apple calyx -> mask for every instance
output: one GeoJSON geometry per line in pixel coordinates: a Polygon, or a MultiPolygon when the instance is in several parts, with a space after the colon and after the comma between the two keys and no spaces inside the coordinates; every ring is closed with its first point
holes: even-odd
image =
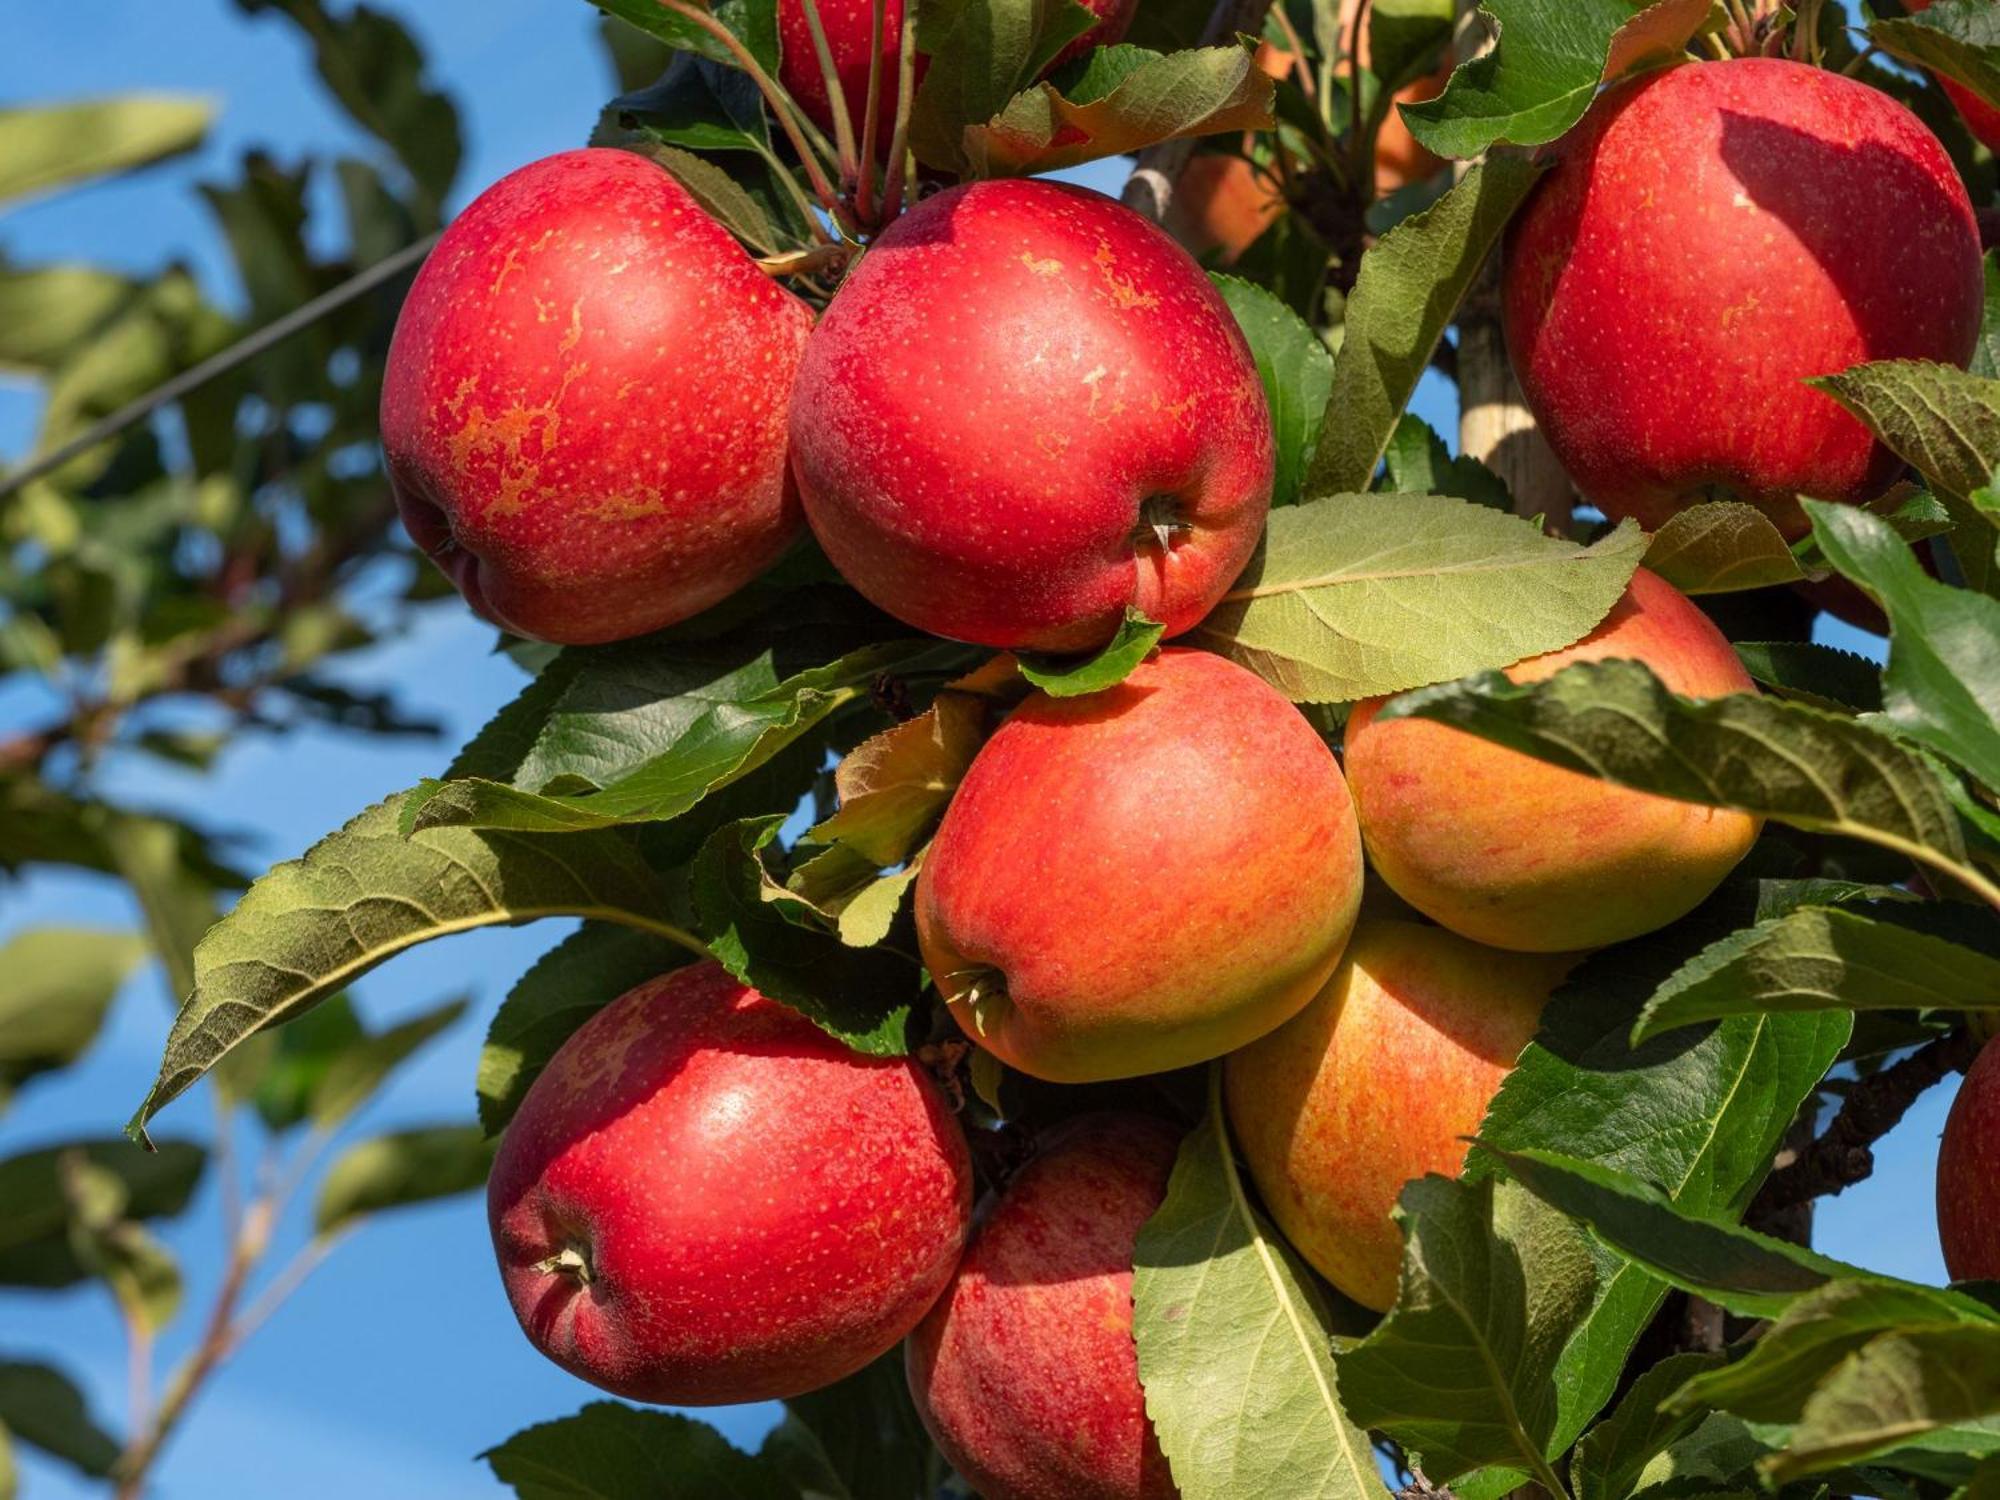
{"type": "Polygon", "coordinates": [[[983,965],[964,968],[939,977],[939,989],[946,992],[948,1003],[965,1006],[975,1035],[983,1037],[988,1033],[987,1018],[994,1009],[1007,1003],[1008,994],[1005,976],[998,968],[983,965]]]}
{"type": "Polygon", "coordinates": [[[1146,496],[1141,502],[1133,534],[1135,548],[1154,544],[1162,554],[1167,553],[1192,533],[1193,525],[1182,517],[1179,499],[1166,493],[1146,496]]]}
{"type": "Polygon", "coordinates": [[[544,1274],[553,1274],[568,1277],[582,1287],[593,1285],[594,1273],[585,1246],[577,1244],[565,1244],[558,1252],[535,1264],[534,1269],[544,1274]]]}

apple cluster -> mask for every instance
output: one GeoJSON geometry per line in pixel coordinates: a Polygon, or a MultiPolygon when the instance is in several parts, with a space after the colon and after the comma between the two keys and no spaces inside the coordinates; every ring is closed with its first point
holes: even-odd
{"type": "MultiPolygon", "coordinates": [[[[1256,549],[1271,497],[1275,447],[1263,387],[1245,340],[1200,266],[1165,231],[1102,195],[1038,180],[976,181],[923,199],[873,240],[820,317],[761,270],[669,174],[636,154],[587,149],[536,162],[489,189],[448,230],[407,300],[382,397],[386,459],[409,530],[484,616],[516,633],[571,645],[627,638],[689,618],[746,584],[806,530],[869,601],[915,629],[1004,651],[1091,652],[1135,609],[1181,637],[1227,593],[1256,549]]],[[[1578,955],[1674,923],[1710,894],[1759,837],[1758,819],[1615,788],[1433,723],[1352,707],[1339,755],[1276,688],[1221,656],[1169,644],[1101,693],[1027,696],[985,743],[945,812],[914,889],[923,963],[966,1038],[1012,1069],[1059,1084],[1101,1083],[1222,1060],[1228,1121],[1265,1205],[1293,1246],[1341,1292],[1377,1310],[1394,1301],[1401,1244],[1390,1210],[1411,1177],[1455,1172],[1494,1092],[1578,955]]],[[[1089,1114],[1054,1131],[975,1219],[969,1142],[938,1083],[912,1059],[862,1056],[707,962],[639,985],[577,1031],[534,1085],[506,1134],[490,1180],[491,1222],[508,1297],[535,1345],[580,1377],[638,1400],[692,1405],[787,1397],[842,1378],[904,1342],[913,1398],[944,1454],[988,1498],[1173,1495],[1148,1423],[1130,1328],[1134,1244],[1169,1187],[1178,1131],[1144,1114],[1089,1114]]],[[[1981,256],[1970,204],[1938,142],[1885,95],[1799,64],[1756,59],[1677,66],[1609,91],[1570,138],[1510,233],[1504,301],[1513,358],[1543,431],[1591,504],[1650,525],[1718,489],[1754,501],[1796,533],[1798,494],[1867,501],[1897,470],[1857,421],[1801,380],[1876,358],[1968,359],[1982,310],[1981,256]]],[[[1529,682],[1579,660],[1631,657],[1691,698],[1755,691],[1727,639],[1687,597],[1643,569],[1593,634],[1508,671],[1529,682]]],[[[809,110],[831,108],[805,73],[789,82],[809,110]]]]}

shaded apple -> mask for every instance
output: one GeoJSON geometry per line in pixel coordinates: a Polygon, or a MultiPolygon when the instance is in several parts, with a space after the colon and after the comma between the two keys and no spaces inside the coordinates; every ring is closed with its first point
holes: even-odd
{"type": "MultiPolygon", "coordinates": [[[[1627,789],[1526,756],[1448,726],[1418,719],[1377,722],[1380,698],[1356,706],[1345,729],[1345,763],[1371,865],[1403,900],[1465,937],[1501,948],[1558,953],[1607,945],[1665,926],[1697,906],[1749,851],[1762,821],[1746,813],[1704,807],[1627,789]]],[[[1575,662],[1622,658],[1643,662],[1671,691],[1700,699],[1756,689],[1722,632],[1682,594],[1642,568],[1605,621],[1577,644],[1516,664],[1505,673],[1514,682],[1540,681],[1575,662]]]]}
{"type": "Polygon", "coordinates": [[[1368,1307],[1386,1311],[1396,1297],[1402,1237],[1390,1214],[1405,1183],[1428,1173],[1456,1175],[1495,1091],[1536,1029],[1543,1005],[1575,957],[1498,952],[1429,925],[1369,917],[1362,919],[1333,978],[1292,1021],[1226,1059],[1224,1078],[1229,1125],[1266,1204],[1287,1239],[1342,1292],[1368,1307]]]}
{"type": "Polygon", "coordinates": [[[984,1500],[1170,1500],[1177,1492],[1147,1416],[1133,1336],[1132,1272],[1137,1234],[1164,1198],[1181,1132],[1147,1115],[1099,1114],[1078,1118],[1056,1129],[987,1210],[953,1282],[906,1343],[906,1365],[912,1397],[927,1430],[952,1465],[984,1500]]]}
{"type": "Polygon", "coordinates": [[[1941,144],[1906,108],[1879,91],[1831,72],[1775,58],[1674,65],[1610,89],[1554,151],[1556,163],[1508,232],[1502,308],[1512,361],[1541,430],[1582,493],[1607,514],[1655,527],[1687,503],[1728,494],[1761,507],[1791,537],[1807,529],[1797,496],[1858,503],[1883,493],[1903,466],[1857,419],[1803,381],[1875,360],[1914,359],[1966,365],[1982,322],[1983,284],[1979,238],[1970,200],[1941,144]]]}
{"type": "Polygon", "coordinates": [[[483,193],[452,223],[418,275],[398,320],[383,383],[380,426],[389,478],[409,533],[483,616],[519,634],[571,645],[622,639],[685,619],[726,597],[771,563],[802,528],[785,458],[787,397],[813,318],[805,304],[770,280],[667,172],[631,152],[591,149],[561,153],[517,170],[483,193]]]}
{"type": "Polygon", "coordinates": [[[2000,1047],[1985,1044],[1963,1080],[1951,1105],[1940,1145],[1936,1171],[1936,1197],[1939,1232],[1946,1266],[1953,1281],[2000,1280],[2000,1047]]]}
{"type": "Polygon", "coordinates": [[[1078,652],[1107,642],[1130,605],[1179,634],[1195,625],[1228,589],[1255,549],[1270,499],[1274,452],[1270,419],[1253,359],[1225,303],[1196,263],[1158,226],[1101,194],[1036,179],[970,183],[923,201],[882,235],[843,284],[808,343],[791,413],[795,471],[812,528],[843,575],[878,606],[923,631],[996,647],[1078,652]]]}
{"type": "Polygon", "coordinates": [[[506,1292],[529,1339],[563,1369],[615,1393],[646,1402],[701,1405],[776,1399],[831,1384],[894,1347],[946,1285],[970,1229],[971,1179],[967,1144],[936,1087],[908,1058],[864,1057],[732,978],[716,963],[670,971],[619,998],[575,1032],[532,1086],[506,1132],[488,1183],[489,1217],[506,1292]]]}
{"type": "Polygon", "coordinates": [[[1216,1057],[1275,1027],[1301,1007],[1331,972],[1354,921],[1361,881],[1360,850],[1350,798],[1331,752],[1290,703],[1253,673],[1209,653],[1169,648],[1138,668],[1121,686],[1083,697],[1030,696],[983,747],[951,802],[917,880],[916,913],[924,962],[963,1031],[1000,1059],[1033,1076],[1059,1082],[1098,1081],[1164,1071],[1216,1057]]]}

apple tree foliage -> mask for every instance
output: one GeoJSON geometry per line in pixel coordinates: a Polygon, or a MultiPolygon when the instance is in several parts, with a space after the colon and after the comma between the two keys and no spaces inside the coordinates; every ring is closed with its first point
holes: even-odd
{"type": "MultiPolygon", "coordinates": [[[[1374,0],[1364,69],[1333,4],[1144,3],[1130,40],[1037,76],[1082,19],[1067,0],[918,0],[914,27],[931,64],[907,119],[916,159],[944,178],[1035,173],[1133,153],[1155,166],[1186,149],[1247,158],[1287,205],[1217,282],[1257,356],[1279,439],[1277,504],[1250,570],[1187,642],[1230,657],[1282,689],[1331,738],[1355,700],[1398,693],[1387,714],[1431,718],[1587,776],[1770,820],[1743,868],[1691,916],[1577,966],[1493,1101],[1463,1173],[1405,1189],[1400,1296],[1379,1319],[1340,1299],[1283,1243],[1238,1161],[1209,1074],[1160,1080],[1189,1129],[1166,1199],[1138,1241],[1134,1331],[1149,1414],[1187,1500],[1546,1491],[1555,1500],[1857,1493],[1936,1500],[2000,1483],[2000,1302],[1989,1287],[1923,1288],[1810,1250],[1810,1202],[1866,1175],[1866,1149],[1921,1089],[1964,1067],[2000,998],[2000,315],[1970,372],[1914,363],[1862,365],[1820,383],[1908,463],[1908,481],[1862,509],[1809,501],[1810,535],[1790,544],[1751,506],[1709,501],[1660,528],[1548,525],[1406,410],[1427,372],[1454,378],[1494,248],[1540,171],[1532,150],[1574,127],[1601,84],[1682,56],[1731,17],[1711,0],[1485,0],[1498,41],[1402,118],[1452,168],[1378,196],[1372,154],[1393,94],[1455,45],[1452,0],[1374,0]],[[1710,607],[1764,693],[1693,703],[1632,662],[1590,663],[1517,687],[1498,670],[1587,635],[1643,562],[1710,607]],[[1843,581],[1881,612],[1887,664],[1813,644],[1798,585],[1843,581]],[[1275,82],[1251,60],[1259,33],[1303,60],[1275,82]]],[[[918,1054],[950,1081],[990,1174],[1037,1125],[1117,1096],[1117,1087],[1053,1089],[968,1054],[914,958],[907,895],[931,834],[983,738],[1028,688],[1083,695],[1118,682],[1159,638],[1139,616],[1090,659],[1013,658],[917,635],[867,606],[809,545],[702,617],[633,642],[558,650],[512,643],[527,683],[447,766],[247,884],[218,835],[109,801],[95,771],[114,752],[204,762],[226,736],[318,717],[383,734],[420,728],[397,703],[330,686],[320,664],[375,638],[440,588],[395,542],[370,438],[393,285],[179,400],[176,442],[139,427],[9,495],[6,668],[78,683],[71,716],[0,747],[0,865],[75,864],[127,882],[143,920],[137,934],[26,933],[5,951],[0,1088],[75,1057],[131,965],[156,956],[183,1003],[131,1135],[3,1162],[0,1280],[49,1286],[97,1275],[147,1328],[172,1314],[176,1277],[145,1224],[186,1206],[204,1156],[150,1122],[201,1078],[277,1136],[330,1130],[455,1008],[370,1035],[354,1019],[347,988],[405,948],[477,926],[579,918],[493,1013],[476,1081],[477,1122],[365,1141],[326,1174],[317,1219],[327,1235],[364,1213],[472,1186],[525,1089],[576,1026],[633,983],[701,953],[860,1050],[918,1054]],[[212,733],[160,727],[144,709],[191,693],[218,716],[212,733]],[[386,575],[393,608],[350,606],[386,575]]],[[[348,245],[332,258],[305,242],[307,175],[252,156],[240,184],[204,189],[241,259],[247,315],[212,308],[181,272],[141,286],[82,266],[0,268],[1,357],[48,383],[44,447],[436,226],[456,162],[454,117],[393,22],[304,0],[239,0],[290,16],[382,159],[336,163],[348,245]]],[[[775,1],[600,0],[626,81],[594,138],[647,153],[810,299],[838,284],[793,141],[749,75],[778,72],[775,1]]],[[[755,1453],[691,1418],[600,1401],[500,1441],[485,1458],[519,1495],[915,1498],[956,1491],[912,1413],[895,1358],[794,1402],[755,1453]]],[[[1977,0],[1945,0],[1918,17],[1800,5],[1826,59],[1909,103],[1940,135],[1983,204],[1997,181],[1935,80],[2000,105],[2000,29],[1977,0]]],[[[202,121],[182,106],[139,102],[0,115],[1,188],[21,193],[186,149],[202,121]]],[[[49,1365],[0,1362],[0,1423],[93,1474],[144,1467],[147,1433],[115,1441],[49,1365]]]]}

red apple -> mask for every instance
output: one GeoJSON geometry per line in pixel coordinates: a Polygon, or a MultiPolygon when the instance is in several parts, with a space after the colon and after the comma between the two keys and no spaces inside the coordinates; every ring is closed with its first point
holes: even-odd
{"type": "Polygon", "coordinates": [[[1952,1280],[2000,1280],[2000,1047],[1985,1045],[1962,1082],[1948,1114],[1938,1156],[1936,1180],[1937,1215],[1945,1262],[1952,1280]]]}
{"type": "Polygon", "coordinates": [[[730,594],[774,560],[800,528],[786,472],[785,429],[789,392],[813,317],[805,304],[773,283],[665,170],[629,152],[594,149],[560,153],[513,172],[476,199],[447,231],[414,283],[397,324],[383,384],[380,425],[390,481],[409,532],[483,616],[519,634],[571,645],[622,639],[688,618],[730,594]]]}
{"type": "Polygon", "coordinates": [[[839,291],[808,343],[791,412],[795,470],[812,527],[841,573],[877,605],[923,631],[996,647],[1076,652],[1108,641],[1129,605],[1178,633],[1195,625],[1225,592],[1254,551],[1268,507],[1273,471],[1272,427],[1253,359],[1227,307],[1194,260],[1161,229],[1104,195],[1040,180],[994,180],[948,190],[912,208],[871,247],[839,291]]]}
{"type": "Polygon", "coordinates": [[[506,1292],[530,1341],[569,1372],[620,1395],[648,1402],[702,1405],[784,1398],[834,1382],[886,1352],[914,1326],[948,1281],[969,1232],[971,1180],[967,1144],[937,1089],[910,1060],[860,1056],[712,963],[672,971],[621,996],[568,1040],[529,1091],[507,1130],[488,1181],[489,1216],[506,1292]]]}
{"type": "Polygon", "coordinates": [[[1334,968],[1355,918],[1361,882],[1360,847],[1348,793],[1330,750],[1288,701],[1253,673],[1208,653],[1170,648],[1138,668],[1121,686],[1079,698],[1029,697],[980,751],[948,809],[917,880],[916,912],[924,962],[966,1035],[1020,1071],[1059,1083],[1107,1080],[1186,1067],[1235,1049],[1283,1022],[1310,998],[1334,968]]]}
{"type": "Polygon", "coordinates": [[[1547,997],[1575,961],[1573,957],[1501,952],[1427,925],[1369,917],[1361,922],[1335,975],[1307,1007],[1285,1025],[1226,1059],[1225,1096],[1232,1131],[1271,1214],[1292,1244],[1339,1289],[1365,1306],[1385,1311],[1395,1299],[1403,1241],[1390,1215],[1406,1182],[1429,1173],[1456,1175],[1494,1093],[1535,1031],[1547,997]]]}
{"type": "MultiPolygon", "coordinates": [[[[817,9],[857,143],[863,130],[870,64],[874,0],[817,0],[817,9]]],[[[806,13],[805,0],[778,0],[777,12],[780,46],[779,81],[812,121],[830,136],[834,130],[832,105],[806,13]]],[[[876,151],[885,157],[891,137],[897,100],[903,0],[885,0],[882,34],[876,151]]],[[[1078,0],[1101,21],[1065,47],[1048,66],[1052,69],[1100,45],[1111,45],[1122,39],[1131,24],[1139,0],[1078,0]]],[[[920,52],[914,64],[914,78],[920,85],[930,59],[920,52]]]]}
{"type": "Polygon", "coordinates": [[[1132,1331],[1132,1269],[1138,1232],[1164,1198],[1180,1133],[1150,1116],[1100,1114],[1059,1127],[991,1205],[953,1281],[906,1344],[907,1377],[918,1412],[938,1447],[983,1500],[1170,1500],[1177,1492],[1146,1413],[1132,1331]]]}
{"type": "Polygon", "coordinates": [[[1582,493],[1606,513],[1656,526],[1691,501],[1726,493],[1762,507],[1789,536],[1807,529],[1797,496],[1858,503],[1882,493],[1903,465],[1832,399],[1801,382],[1869,361],[1914,359],[1966,364],[1982,323],[1983,279],[1978,232],[1969,198],[1940,142],[1908,111],[1885,94],[1842,76],[1788,61],[1761,58],[1677,65],[1612,88],[1555,151],[1556,164],[1509,231],[1502,307],[1512,360],[1538,424],[1582,493]]]}
{"type": "MultiPolygon", "coordinates": [[[[1971,133],[1990,150],[2000,152],[2000,112],[1959,83],[1941,76],[1938,81],[1959,111],[1971,133]]],[[[1932,0],[1906,0],[1907,9],[1914,14],[1931,8],[1932,0]]]]}
{"type": "MultiPolygon", "coordinates": [[[[1398,895],[1434,920],[1477,942],[1524,951],[1565,952],[1622,941],[1679,919],[1712,892],[1755,842],[1762,822],[1751,815],[1652,796],[1548,764],[1442,724],[1416,719],[1376,721],[1380,698],[1357,705],[1345,730],[1345,763],[1371,865],[1398,895]]],[[[1506,673],[1515,682],[1541,681],[1571,663],[1624,657],[1645,663],[1673,692],[1700,698],[1755,691],[1754,683],[1717,627],[1681,593],[1642,568],[1605,621],[1579,643],[1517,664],[1506,673]]]]}

